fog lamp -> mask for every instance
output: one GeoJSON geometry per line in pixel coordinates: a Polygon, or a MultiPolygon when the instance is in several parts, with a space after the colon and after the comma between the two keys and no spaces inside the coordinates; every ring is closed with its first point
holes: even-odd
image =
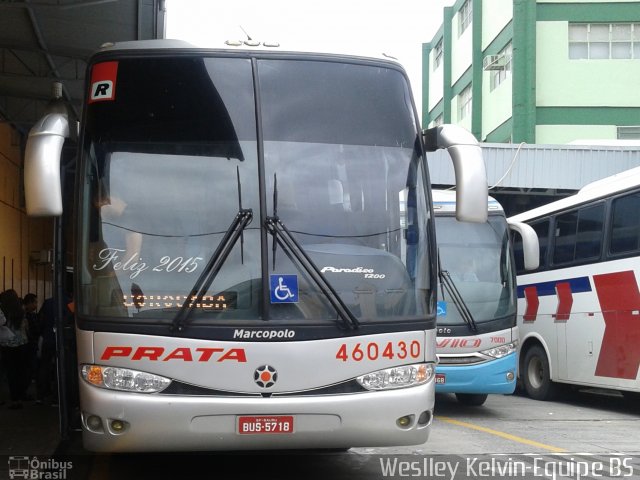
{"type": "Polygon", "coordinates": [[[397,425],[402,428],[406,428],[410,426],[412,424],[413,416],[414,415],[407,415],[397,419],[397,425]]]}
{"type": "Polygon", "coordinates": [[[86,424],[88,429],[95,432],[103,432],[103,428],[102,421],[100,417],[96,415],[89,415],[86,419],[86,424]]]}
{"type": "Polygon", "coordinates": [[[126,427],[127,423],[121,420],[112,420],[110,424],[111,430],[115,433],[120,433],[124,431],[126,427]]]}

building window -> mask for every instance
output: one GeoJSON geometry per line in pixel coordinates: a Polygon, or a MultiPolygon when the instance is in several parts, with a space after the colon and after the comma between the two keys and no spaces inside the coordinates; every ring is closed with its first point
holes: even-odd
{"type": "Polygon", "coordinates": [[[500,69],[490,70],[490,91],[492,91],[498,86],[511,76],[512,46],[510,42],[505,48],[500,51],[498,55],[503,59],[502,61],[504,65],[499,68],[500,69]]]}
{"type": "Polygon", "coordinates": [[[471,114],[472,104],[472,90],[471,85],[466,86],[458,96],[458,120],[462,120],[471,114]]]}
{"type": "Polygon", "coordinates": [[[433,70],[436,70],[442,62],[443,52],[443,43],[441,39],[436,45],[434,49],[433,70]]]}
{"type": "Polygon", "coordinates": [[[635,140],[640,139],[640,126],[618,126],[617,129],[617,139],[624,140],[635,140]]]}
{"type": "Polygon", "coordinates": [[[640,59],[640,23],[570,23],[569,28],[569,59],[640,59]]]}
{"type": "Polygon", "coordinates": [[[458,15],[459,21],[459,35],[460,37],[471,23],[472,19],[472,0],[466,0],[459,11],[458,15]]]}

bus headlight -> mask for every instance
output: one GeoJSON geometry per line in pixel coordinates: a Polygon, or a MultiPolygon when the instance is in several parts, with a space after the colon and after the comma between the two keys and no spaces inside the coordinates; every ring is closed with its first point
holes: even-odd
{"type": "Polygon", "coordinates": [[[480,352],[480,353],[496,358],[502,358],[515,352],[517,348],[518,343],[519,342],[515,341],[508,344],[503,345],[486,350],[480,352]]]}
{"type": "Polygon", "coordinates": [[[401,388],[414,386],[426,383],[433,378],[435,369],[433,363],[422,363],[420,364],[408,365],[380,370],[357,377],[357,381],[365,388],[369,390],[384,390],[401,388]]]}
{"type": "Polygon", "coordinates": [[[168,387],[171,382],[170,379],[157,375],[145,372],[129,369],[114,367],[108,367],[96,365],[83,365],[81,371],[83,379],[93,385],[102,388],[121,391],[144,393],[156,393],[161,391],[168,387]]]}

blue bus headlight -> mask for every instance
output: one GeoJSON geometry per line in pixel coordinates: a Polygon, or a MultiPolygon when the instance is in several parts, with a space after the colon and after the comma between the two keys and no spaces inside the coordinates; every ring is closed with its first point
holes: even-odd
{"type": "Polygon", "coordinates": [[[497,359],[502,358],[515,352],[516,351],[518,342],[516,341],[510,343],[479,352],[497,359]]]}
{"type": "Polygon", "coordinates": [[[365,388],[369,390],[384,390],[410,387],[426,383],[433,378],[435,369],[434,364],[430,363],[423,363],[419,364],[408,365],[380,370],[357,377],[357,381],[365,388]]]}
{"type": "Polygon", "coordinates": [[[102,388],[121,391],[144,393],[157,393],[167,388],[171,382],[170,379],[157,375],[130,369],[114,367],[108,367],[96,365],[83,365],[81,371],[83,379],[93,385],[102,388]]]}

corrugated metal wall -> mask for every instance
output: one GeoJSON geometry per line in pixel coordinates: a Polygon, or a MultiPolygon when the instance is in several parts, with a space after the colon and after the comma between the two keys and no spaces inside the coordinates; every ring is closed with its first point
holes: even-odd
{"type": "MultiPolygon", "coordinates": [[[[640,165],[640,147],[614,146],[540,145],[495,144],[481,143],[485,161],[489,186],[497,185],[503,188],[536,189],[562,189],[577,190],[591,182],[640,165]]],[[[440,150],[427,155],[432,185],[451,185],[455,183],[452,165],[447,152],[440,150]]]]}

